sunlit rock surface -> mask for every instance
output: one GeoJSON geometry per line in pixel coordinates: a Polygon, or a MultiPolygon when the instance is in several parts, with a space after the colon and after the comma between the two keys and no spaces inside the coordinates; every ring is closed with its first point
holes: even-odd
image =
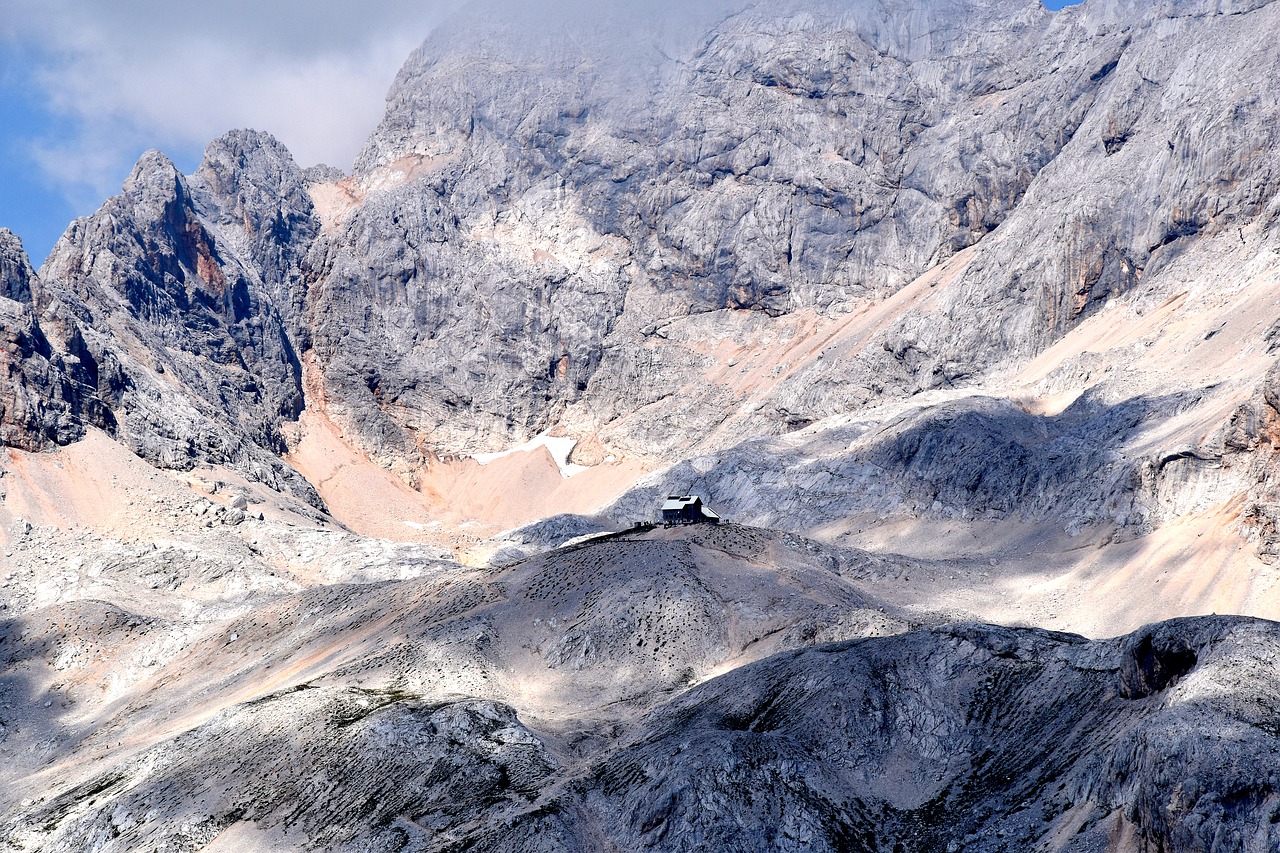
{"type": "Polygon", "coordinates": [[[471,4],[429,36],[391,85],[385,115],[351,170],[300,166],[269,133],[237,129],[212,142],[191,176],[155,150],[142,156],[119,195],[71,226],[37,274],[12,233],[0,240],[0,850],[456,850],[1271,851],[1279,848],[1277,626],[1280,615],[1280,370],[1280,190],[1278,4],[1253,0],[1090,0],[1053,14],[1032,0],[790,1],[779,4],[471,4]],[[721,526],[653,527],[666,494],[700,494],[726,521],[721,526]]]}

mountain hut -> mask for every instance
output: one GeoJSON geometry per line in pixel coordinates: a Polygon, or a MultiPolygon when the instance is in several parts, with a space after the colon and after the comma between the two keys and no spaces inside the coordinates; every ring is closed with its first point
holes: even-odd
{"type": "Polygon", "coordinates": [[[705,523],[719,524],[721,517],[708,506],[704,505],[700,497],[696,495],[669,495],[661,506],[661,513],[663,525],[705,523]]]}

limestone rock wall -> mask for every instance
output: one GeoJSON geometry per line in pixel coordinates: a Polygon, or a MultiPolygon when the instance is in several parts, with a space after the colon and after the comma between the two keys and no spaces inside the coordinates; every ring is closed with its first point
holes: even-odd
{"type": "MultiPolygon", "coordinates": [[[[212,143],[195,174],[184,177],[158,152],[144,155],[119,196],[67,231],[36,280],[9,247],[0,253],[6,289],[21,299],[28,291],[55,348],[74,354],[131,448],[162,465],[182,467],[194,459],[231,463],[265,482],[319,499],[284,463],[285,431],[311,397],[359,452],[407,476],[437,458],[506,449],[550,428],[580,439],[579,463],[626,456],[659,467],[821,424],[899,408],[918,395],[999,397],[1086,392],[1127,359],[1121,350],[1085,351],[1034,382],[1015,375],[1118,305],[1144,348],[1159,338],[1141,319],[1190,294],[1225,313],[1244,282],[1274,273],[1280,198],[1276,54],[1256,34],[1280,28],[1280,3],[1173,0],[1159,4],[1095,0],[1052,14],[1034,1],[836,3],[796,0],[784,4],[569,8],[554,4],[476,3],[441,27],[406,62],[351,176],[328,168],[303,172],[272,137],[238,130],[212,143]]],[[[890,461],[899,508],[950,506],[1086,523],[1099,514],[1143,526],[1232,491],[1250,491],[1260,520],[1271,500],[1232,464],[1228,477],[1140,443],[1091,469],[1103,493],[1083,496],[1054,461],[991,499],[890,461]]],[[[1145,364],[1095,394],[1122,409],[1192,395],[1213,423],[1189,443],[1206,447],[1232,427],[1217,411],[1229,383],[1245,398],[1260,392],[1270,362],[1252,358],[1236,375],[1173,380],[1145,364]]],[[[954,442],[956,471],[983,465],[982,448],[1022,442],[1012,435],[954,442]]],[[[1255,439],[1242,451],[1258,463],[1255,483],[1274,479],[1255,439]]],[[[948,422],[944,408],[920,416],[948,422]]]]}
{"type": "Polygon", "coordinates": [[[304,341],[299,259],[318,230],[296,164],[279,143],[262,133],[235,131],[212,144],[200,169],[187,179],[158,151],[143,156],[118,195],[92,216],[74,222],[41,269],[43,311],[63,317],[95,359],[112,359],[125,385],[112,403],[124,442],[145,458],[164,467],[188,468],[200,461],[233,464],[260,480],[318,502],[313,489],[278,457],[286,449],[280,425],[297,417],[303,406],[300,346],[304,341]]]}

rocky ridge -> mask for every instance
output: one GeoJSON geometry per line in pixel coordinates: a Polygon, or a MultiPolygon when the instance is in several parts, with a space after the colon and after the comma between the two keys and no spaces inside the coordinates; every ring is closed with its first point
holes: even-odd
{"type": "Polygon", "coordinates": [[[961,623],[915,632],[858,595],[827,566],[858,572],[859,557],[814,550],[806,566],[784,572],[757,562],[767,551],[801,557],[807,546],[743,527],[706,532],[639,533],[558,552],[493,574],[427,570],[418,580],[309,589],[245,609],[233,619],[184,628],[91,602],[45,610],[11,637],[5,699],[11,708],[48,696],[57,713],[4,718],[10,773],[0,839],[12,849],[72,850],[231,849],[595,850],[608,843],[622,849],[929,850],[1272,849],[1277,840],[1274,767],[1280,699],[1270,678],[1280,646],[1275,624],[1227,616],[1155,624],[1116,640],[961,623]],[[93,688],[102,673],[94,649],[128,653],[155,672],[128,693],[93,688]],[[805,612],[857,617],[836,632],[871,638],[823,644],[805,612]],[[758,582],[801,591],[786,610],[761,614],[758,582]],[[728,666],[742,642],[762,633],[769,641],[747,655],[800,645],[747,666],[728,666]],[[670,687],[633,692],[645,667],[670,687]],[[681,579],[691,570],[714,590],[718,605],[681,579]],[[20,775],[27,763],[48,766],[57,755],[59,771],[20,775]],[[746,633],[724,645],[723,628],[753,623],[746,633]],[[703,613],[710,634],[676,624],[703,613]],[[638,562],[618,554],[639,548],[663,551],[638,562]]]}
{"type": "Polygon", "coordinates": [[[15,849],[660,849],[1269,850],[1277,846],[1275,624],[1236,616],[1151,621],[1217,611],[1277,615],[1277,229],[1275,52],[1257,35],[1279,29],[1280,4],[1258,0],[1092,0],[1055,14],[1028,0],[789,3],[579,8],[478,2],[438,30],[409,58],[353,171],[300,167],[270,135],[241,129],[214,141],[191,176],[148,151],[114,199],[70,228],[37,274],[14,236],[0,229],[0,534],[5,550],[0,622],[0,844],[15,849]],[[702,492],[735,524],[692,531],[632,528],[669,492],[702,492]]]}

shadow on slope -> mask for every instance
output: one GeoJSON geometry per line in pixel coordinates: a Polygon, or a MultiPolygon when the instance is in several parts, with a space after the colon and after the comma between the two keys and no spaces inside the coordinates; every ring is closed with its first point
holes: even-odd
{"type": "Polygon", "coordinates": [[[1069,531],[1127,529],[1130,535],[1148,531],[1155,497],[1147,468],[1160,461],[1135,457],[1130,448],[1145,431],[1196,404],[1197,392],[1134,399],[1108,405],[1087,393],[1059,415],[1030,415],[1010,401],[986,397],[969,397],[909,412],[884,424],[857,423],[816,427],[793,436],[751,441],[714,456],[684,462],[648,479],[612,505],[606,514],[620,520],[646,516],[664,493],[707,495],[718,511],[736,521],[806,532],[858,517],[922,517],[938,519],[1022,520],[1047,523],[1069,531]]]}
{"type": "Polygon", "coordinates": [[[1089,642],[1077,636],[970,624],[781,654],[691,691],[658,710],[634,731],[630,744],[606,759],[577,788],[616,844],[654,849],[941,851],[1112,849],[1119,833],[1153,849],[1207,849],[1216,843],[1243,850],[1273,849],[1280,837],[1280,805],[1274,761],[1280,693],[1265,671],[1280,647],[1280,624],[1225,617],[1175,620],[1117,640],[1089,642]],[[1198,659],[1179,678],[1130,690],[1154,639],[1156,657],[1176,658],[1193,649],[1198,659]]]}
{"type": "Polygon", "coordinates": [[[86,707],[77,720],[78,741],[56,745],[38,773],[25,776],[15,790],[40,793],[37,803],[8,822],[7,838],[76,845],[88,837],[111,836],[120,850],[203,844],[245,820],[272,832],[296,830],[338,849],[371,831],[379,838],[446,838],[445,829],[466,835],[492,818],[492,808],[527,810],[560,763],[596,754],[616,736],[619,723],[708,677],[777,650],[829,640],[904,630],[908,625],[848,582],[832,550],[763,530],[726,526],[634,532],[553,552],[498,571],[451,570],[409,581],[314,588],[267,602],[241,618],[215,624],[146,678],[124,701],[86,707]],[[513,707],[544,732],[538,742],[517,723],[513,707]]]}
{"type": "MultiPolygon", "coordinates": [[[[222,837],[345,851],[677,849],[927,851],[946,850],[1095,849],[1119,833],[1165,849],[1197,849],[1217,838],[1237,839],[1239,849],[1271,849],[1280,820],[1280,782],[1272,759],[1280,744],[1280,694],[1271,675],[1280,652],[1280,625],[1236,617],[1180,619],[1113,640],[970,624],[868,638],[906,627],[847,580],[885,568],[880,558],[757,529],[726,525],[651,530],[541,555],[503,570],[441,573],[409,581],[312,589],[271,601],[242,618],[219,625],[160,669],[128,703],[79,714],[79,741],[49,739],[44,770],[11,788],[34,802],[8,804],[0,835],[9,845],[98,850],[201,849],[222,837]]],[[[23,660],[60,656],[56,648],[32,644],[23,660]]]]}

